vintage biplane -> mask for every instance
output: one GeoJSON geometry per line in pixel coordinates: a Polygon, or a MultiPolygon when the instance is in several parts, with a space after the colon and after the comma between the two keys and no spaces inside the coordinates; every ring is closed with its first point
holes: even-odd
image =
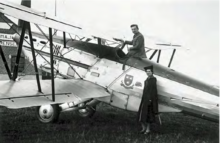
{"type": "Polygon", "coordinates": [[[83,117],[90,117],[95,113],[97,103],[104,102],[112,106],[131,111],[137,112],[141,100],[144,83],[147,76],[143,68],[150,65],[154,65],[154,74],[157,79],[158,92],[159,96],[159,112],[180,112],[212,121],[219,122],[219,89],[212,85],[197,80],[174,70],[170,68],[176,49],[181,48],[181,45],[176,45],[160,43],[146,47],[146,52],[153,51],[149,58],[144,58],[128,57],[123,49],[125,45],[118,43],[106,35],[100,34],[93,35],[81,28],[60,20],[43,12],[38,12],[30,7],[30,1],[22,1],[21,5],[5,2],[0,2],[0,12],[4,14],[2,18],[6,15],[19,19],[18,28],[14,28],[16,33],[13,37],[18,46],[16,62],[12,75],[5,58],[4,53],[0,47],[1,56],[7,70],[10,80],[6,81],[0,81],[0,105],[11,109],[15,109],[31,107],[37,107],[37,116],[40,121],[44,123],[54,122],[58,119],[60,112],[65,111],[73,110],[83,117]],[[36,74],[36,80],[16,80],[18,76],[18,67],[21,51],[23,51],[28,60],[34,65],[36,74]],[[174,49],[167,68],[159,63],[161,51],[168,48],[174,49]],[[39,69],[51,73],[51,80],[40,80],[39,75],[39,69]],[[30,23],[34,24],[42,33],[38,34],[32,32],[30,23]],[[57,36],[53,37],[52,29],[62,31],[63,36],[57,36]],[[49,35],[45,34],[40,25],[49,28],[49,35]],[[156,62],[151,60],[155,56],[158,51],[158,56],[156,62]]]}

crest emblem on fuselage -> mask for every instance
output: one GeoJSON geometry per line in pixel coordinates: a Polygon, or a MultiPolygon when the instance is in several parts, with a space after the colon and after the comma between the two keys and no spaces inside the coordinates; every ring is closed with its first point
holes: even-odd
{"type": "Polygon", "coordinates": [[[124,78],[125,79],[121,81],[121,86],[125,87],[127,89],[133,89],[134,84],[132,84],[133,82],[134,77],[131,75],[126,74],[124,78]]]}

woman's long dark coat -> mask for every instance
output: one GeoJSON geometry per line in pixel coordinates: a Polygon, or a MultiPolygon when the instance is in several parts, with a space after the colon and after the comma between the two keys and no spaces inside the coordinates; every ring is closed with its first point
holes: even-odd
{"type": "Polygon", "coordinates": [[[159,113],[158,112],[158,102],[157,85],[157,79],[153,76],[146,78],[145,83],[142,98],[139,109],[138,114],[138,121],[141,122],[146,122],[150,119],[147,118],[150,118],[154,120],[150,122],[155,122],[155,114],[159,113]],[[150,106],[150,111],[149,109],[150,106]]]}

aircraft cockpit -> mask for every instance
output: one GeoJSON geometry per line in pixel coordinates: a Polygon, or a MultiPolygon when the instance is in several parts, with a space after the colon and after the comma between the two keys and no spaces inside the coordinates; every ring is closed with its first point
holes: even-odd
{"type": "MultiPolygon", "coordinates": [[[[168,43],[169,42],[154,42],[156,41],[149,38],[146,36],[145,50],[147,57],[147,59],[160,63],[160,61],[166,59],[166,66],[170,68],[175,55],[176,54],[176,50],[183,49],[184,49],[181,45],[168,43]],[[164,54],[163,56],[162,54],[162,50],[164,54]],[[162,60],[161,58],[162,56],[162,60]],[[168,65],[167,63],[168,61],[168,65]]],[[[97,43],[100,47],[105,46],[107,46],[115,49],[115,55],[109,55],[113,57],[115,56],[120,59],[128,58],[127,56],[126,58],[126,53],[128,53],[128,47],[129,49],[130,45],[125,44],[114,41],[110,41],[105,39],[100,39],[102,38],[95,37],[96,40],[97,38],[96,45],[97,43]]],[[[103,52],[101,55],[106,55],[104,51],[103,52]]],[[[103,49],[107,49],[105,48],[100,48],[103,49]]],[[[109,53],[109,51],[106,52],[109,53]]],[[[186,50],[188,50],[187,48],[186,50]]]]}

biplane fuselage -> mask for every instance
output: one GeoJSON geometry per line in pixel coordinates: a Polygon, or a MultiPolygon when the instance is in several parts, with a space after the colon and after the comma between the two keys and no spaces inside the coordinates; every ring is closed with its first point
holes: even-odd
{"type": "MultiPolygon", "coordinates": [[[[81,78],[84,80],[92,82],[105,88],[112,95],[109,97],[102,97],[97,100],[99,100],[119,108],[131,111],[138,111],[139,106],[141,99],[144,86],[144,82],[147,76],[143,69],[143,67],[150,65],[154,65],[154,74],[157,79],[157,83],[159,98],[159,112],[181,112],[217,122],[219,117],[219,90],[215,87],[197,80],[154,62],[147,59],[144,59],[132,57],[128,58],[121,49],[110,47],[108,46],[95,44],[78,41],[71,41],[67,42],[68,47],[64,48],[62,44],[58,43],[54,44],[54,63],[55,73],[58,73],[66,78],[81,78]]],[[[49,44],[46,44],[45,40],[36,37],[33,41],[36,54],[38,67],[48,72],[50,67],[49,58],[50,58],[49,49],[49,44]]],[[[29,61],[32,61],[32,55],[30,47],[27,43],[24,43],[23,50],[29,61]]],[[[26,40],[29,41],[28,36],[25,36],[26,40]]]]}

